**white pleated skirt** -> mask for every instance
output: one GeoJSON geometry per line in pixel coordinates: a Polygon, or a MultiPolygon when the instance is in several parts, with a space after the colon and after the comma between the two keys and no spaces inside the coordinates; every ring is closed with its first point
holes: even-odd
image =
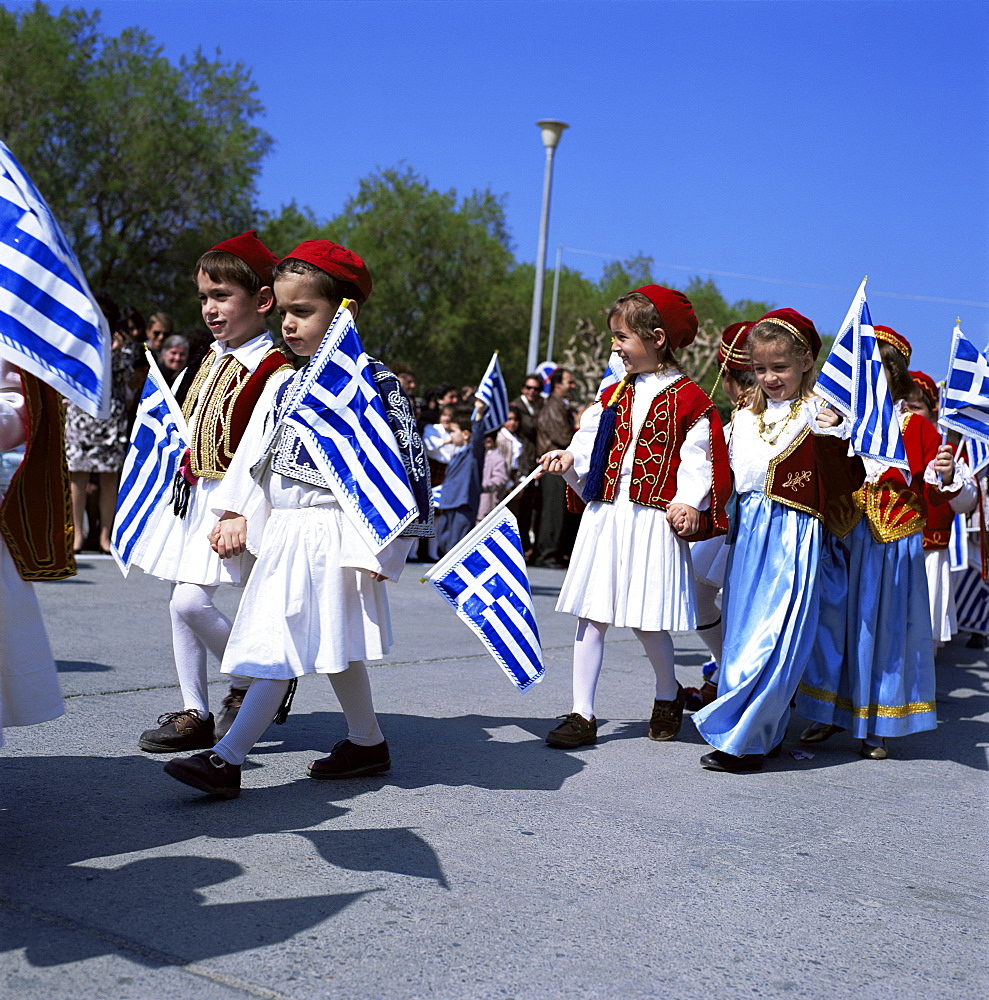
{"type": "Polygon", "coordinates": [[[22,579],[5,543],[0,539],[0,746],[3,727],[27,726],[50,720],[63,714],[64,708],[56,669],[37,598],[32,584],[22,579]]]}
{"type": "Polygon", "coordinates": [[[694,629],[697,623],[693,572],[689,545],[676,536],[666,521],[666,511],[633,503],[623,490],[613,503],[590,502],[583,513],[569,568],[558,599],[556,610],[595,621],[650,631],[684,631],[694,629]]]}
{"type": "Polygon", "coordinates": [[[211,586],[225,584],[244,585],[255,559],[248,553],[229,559],[221,559],[211,548],[208,537],[217,521],[217,515],[213,513],[211,495],[222,483],[222,479],[202,479],[192,488],[189,507],[185,518],[176,517],[170,506],[164,510],[143,551],[135,560],[136,565],[150,575],[169,582],[183,582],[211,586]]]}
{"type": "Polygon", "coordinates": [[[345,671],[349,661],[380,659],[391,648],[392,636],[389,608],[384,582],[374,581],[367,572],[340,566],[342,532],[354,530],[339,506],[335,505],[273,509],[266,524],[257,563],[247,583],[220,668],[224,673],[274,679],[290,679],[306,673],[332,673],[345,671]]]}
{"type": "Polygon", "coordinates": [[[934,641],[948,642],[958,630],[955,601],[949,562],[949,554],[947,549],[925,551],[924,556],[931,611],[932,633],[934,641]]]}

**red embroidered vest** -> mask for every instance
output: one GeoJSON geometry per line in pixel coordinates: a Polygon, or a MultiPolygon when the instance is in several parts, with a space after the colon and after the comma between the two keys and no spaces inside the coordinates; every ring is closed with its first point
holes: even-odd
{"type": "Polygon", "coordinates": [[[228,467],[266,382],[276,372],[291,367],[280,352],[272,347],[252,374],[230,353],[217,362],[212,352],[207,353],[197,372],[183,406],[183,414],[190,423],[191,470],[199,478],[221,479],[228,467]],[[199,398],[214,364],[219,365],[206,396],[199,398]]]}
{"type": "MultiPolygon", "coordinates": [[[[725,506],[732,490],[730,467],[720,418],[710,398],[686,376],[681,376],[657,393],[635,442],[629,494],[634,503],[666,510],[677,493],[677,474],[681,463],[680,450],[688,432],[702,417],[709,417],[712,464],[711,504],[709,510],[701,512],[701,526],[697,534],[685,540],[696,541],[727,533],[728,526],[725,506]]],[[[615,433],[604,474],[601,502],[614,502],[625,453],[631,442],[632,391],[624,391],[617,405],[615,433]]],[[[607,406],[617,389],[617,385],[606,390],[601,399],[602,406],[607,406]]]]}

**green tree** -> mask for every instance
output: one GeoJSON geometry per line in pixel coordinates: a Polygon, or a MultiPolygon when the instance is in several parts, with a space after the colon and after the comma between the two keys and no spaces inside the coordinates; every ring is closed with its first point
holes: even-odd
{"type": "Polygon", "coordinates": [[[147,33],[130,28],[114,39],[100,35],[98,14],[66,9],[55,15],[39,2],[20,14],[0,9],[0,134],[40,189],[69,238],[94,289],[106,291],[122,302],[169,308],[194,300],[187,281],[191,266],[202,249],[249,226],[254,213],[254,184],[270,138],[252,122],[262,109],[246,68],[209,59],[200,51],[173,66],[147,33]]]}
{"type": "Polygon", "coordinates": [[[489,191],[477,192],[459,200],[455,191],[440,192],[410,168],[390,168],[362,179],[357,194],[348,200],[341,215],[328,224],[329,237],[359,253],[368,264],[374,283],[373,294],[361,315],[360,330],[368,349],[386,362],[404,362],[414,367],[423,386],[440,380],[479,379],[493,350],[501,350],[503,368],[516,366],[515,353],[525,350],[512,327],[516,320],[509,290],[509,275],[513,260],[501,199],[489,191]]]}

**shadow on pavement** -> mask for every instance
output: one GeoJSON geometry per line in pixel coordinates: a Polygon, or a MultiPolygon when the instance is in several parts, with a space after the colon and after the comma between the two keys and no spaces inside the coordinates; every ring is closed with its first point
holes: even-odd
{"type": "Polygon", "coordinates": [[[111,666],[90,661],[66,660],[56,661],[56,667],[59,672],[105,672],[113,670],[111,666]]]}

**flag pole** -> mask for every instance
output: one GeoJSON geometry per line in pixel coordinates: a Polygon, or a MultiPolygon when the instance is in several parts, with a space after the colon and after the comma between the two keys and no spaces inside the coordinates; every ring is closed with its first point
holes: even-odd
{"type": "Polygon", "coordinates": [[[429,581],[433,576],[445,570],[449,564],[456,562],[463,554],[471,548],[475,536],[482,532],[493,519],[519,494],[533,481],[543,473],[542,466],[538,466],[527,476],[480,522],[462,539],[421,577],[420,582],[424,583],[429,581]]]}

